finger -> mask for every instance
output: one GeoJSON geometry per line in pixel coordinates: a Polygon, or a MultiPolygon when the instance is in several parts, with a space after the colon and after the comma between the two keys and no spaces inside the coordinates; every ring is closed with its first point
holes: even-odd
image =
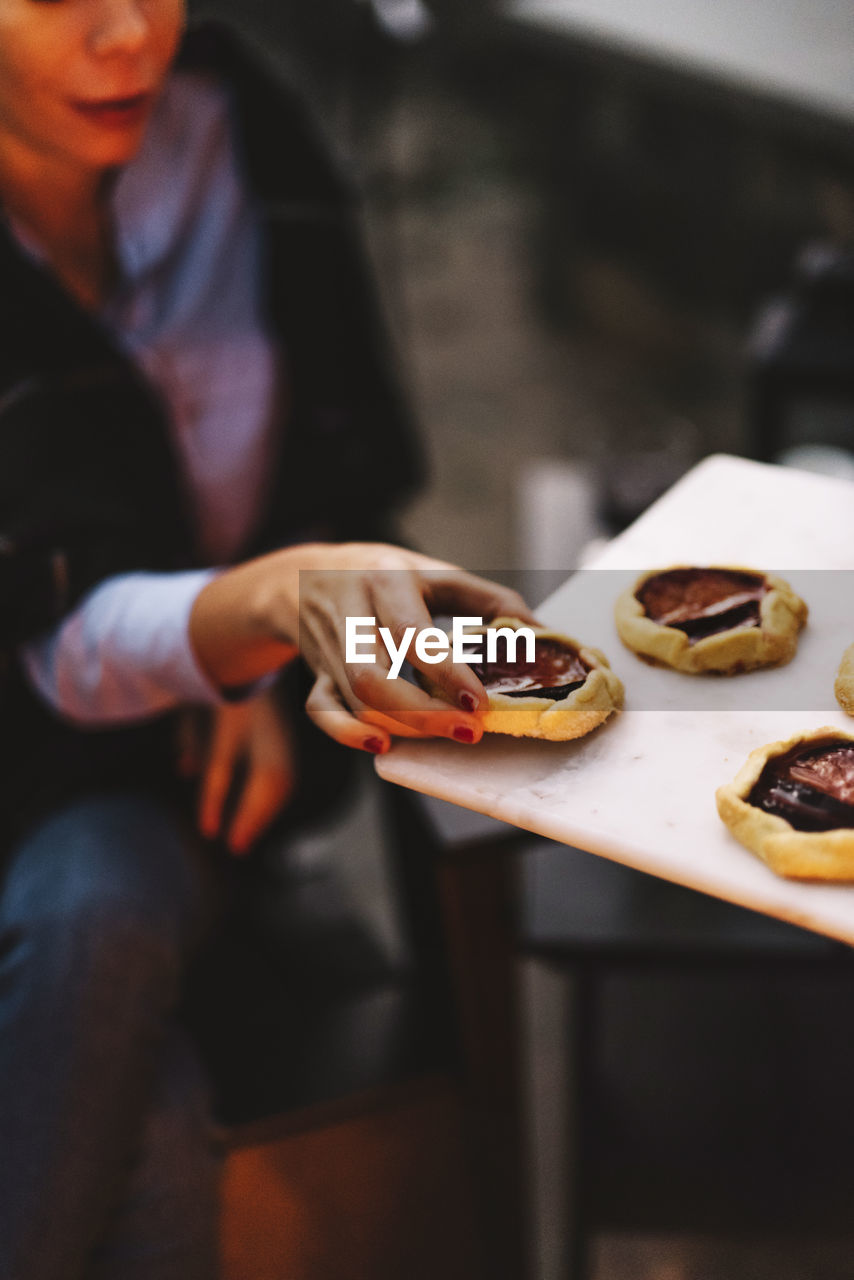
{"type": "MultiPolygon", "coordinates": [[[[325,732],[348,745],[364,746],[364,734],[356,725],[364,721],[397,736],[444,736],[466,743],[478,742],[483,730],[476,715],[457,710],[444,699],[434,698],[401,679],[386,680],[390,662],[382,642],[373,646],[374,663],[345,663],[344,616],[376,616],[373,589],[381,579],[404,577],[399,571],[371,575],[368,595],[364,578],[357,583],[358,593],[351,599],[346,587],[353,588],[352,580],[336,583],[337,595],[320,602],[322,607],[304,610],[303,640],[306,659],[317,673],[329,676],[331,684],[322,683],[312,699],[308,711],[325,732]],[[347,614],[341,611],[349,604],[347,614]]],[[[413,626],[412,622],[404,623],[405,614],[399,612],[388,621],[399,629],[402,625],[413,626]]],[[[412,610],[425,608],[418,592],[412,610]]],[[[473,681],[475,691],[480,689],[471,672],[464,679],[473,681]]],[[[398,600],[395,611],[403,609],[398,600]]],[[[429,613],[422,616],[429,623],[429,613]]]]}
{"type": "Polygon", "coordinates": [[[185,708],[178,718],[176,730],[176,767],[179,775],[183,777],[194,777],[201,773],[204,755],[202,741],[202,727],[198,713],[194,709],[185,708]]]}
{"type": "MultiPolygon", "coordinates": [[[[306,641],[304,656],[317,674],[317,680],[306,706],[308,713],[321,729],[342,744],[368,750],[378,754],[390,746],[389,735],[419,737],[424,735],[420,729],[412,728],[378,712],[367,717],[368,708],[357,694],[358,685],[363,682],[368,690],[390,670],[388,656],[375,630],[373,636],[374,663],[368,664],[365,660],[345,666],[345,650],[340,638],[344,630],[342,614],[340,628],[336,619],[319,613],[302,632],[306,641]],[[362,721],[368,721],[384,731],[381,735],[365,735],[362,721]]],[[[354,616],[367,616],[366,609],[375,607],[362,593],[352,605],[354,616]]],[[[340,598],[335,604],[341,609],[340,598]]]]}
{"type": "Polygon", "coordinates": [[[233,762],[223,757],[210,760],[204,770],[199,805],[199,828],[203,836],[213,840],[220,833],[223,811],[234,773],[233,762]]]}
{"type": "MultiPolygon", "coordinates": [[[[487,696],[481,683],[467,664],[454,663],[449,649],[439,661],[429,660],[442,652],[437,647],[441,641],[447,642],[444,632],[435,626],[423,598],[424,580],[411,573],[380,575],[372,588],[378,620],[386,631],[386,638],[398,653],[407,641],[406,660],[416,669],[422,672],[443,691],[449,703],[469,714],[476,714],[486,710],[487,696]],[[426,639],[436,642],[431,653],[429,645],[421,646],[426,639]]],[[[401,698],[403,708],[414,713],[420,711],[426,714],[439,711],[439,707],[428,703],[418,703],[407,694],[408,685],[395,678],[388,691],[401,698]]],[[[388,703],[368,697],[366,701],[379,709],[390,710],[388,703]]],[[[452,737],[455,724],[463,727],[467,722],[463,719],[452,719],[447,722],[452,737]]]]}
{"type": "Polygon", "coordinates": [[[407,736],[430,737],[447,737],[461,742],[472,743],[478,741],[482,735],[482,726],[477,716],[457,709],[442,698],[434,697],[402,678],[389,679],[371,668],[362,668],[351,681],[351,694],[344,696],[358,720],[391,727],[391,731],[407,736]]]}
{"type": "Polygon", "coordinates": [[[368,751],[373,754],[382,754],[388,750],[391,744],[390,734],[384,725],[366,726],[343,705],[332,677],[324,672],[318,676],[306,702],[306,711],[310,719],[324,732],[342,745],[368,751]]]}
{"type": "Polygon", "coordinates": [[[208,756],[204,769],[199,799],[199,827],[202,834],[211,840],[221,832],[223,809],[234,778],[237,763],[243,753],[251,711],[248,703],[218,706],[213,715],[208,756]]]}
{"type": "Polygon", "coordinates": [[[476,715],[456,709],[442,698],[435,698],[402,678],[387,678],[390,669],[387,655],[377,652],[375,664],[343,664],[340,648],[331,646],[321,656],[321,668],[329,678],[330,686],[322,685],[317,697],[327,692],[330,698],[321,704],[326,721],[320,726],[338,740],[358,744],[357,732],[345,717],[372,724],[393,735],[411,737],[446,737],[469,744],[479,741],[483,729],[476,715]],[[335,724],[343,736],[339,737],[335,724]]]}
{"type": "MultiPolygon", "coordinates": [[[[343,701],[357,721],[366,721],[400,736],[434,737],[442,736],[466,743],[477,742],[483,734],[476,710],[486,706],[486,695],[474,674],[466,667],[453,667],[449,660],[445,663],[445,677],[449,691],[449,698],[434,697],[398,676],[390,677],[392,669],[399,670],[402,663],[397,660],[392,668],[387,644],[399,655],[407,639],[411,642],[420,630],[433,624],[423,599],[421,578],[407,570],[374,572],[370,579],[370,602],[360,597],[359,613],[363,615],[368,607],[386,635],[376,638],[373,648],[374,662],[345,663],[342,659],[340,639],[329,633],[322,646],[322,665],[331,676],[338,690],[338,701],[343,701]],[[467,706],[465,710],[458,703],[464,693],[467,706]]],[[[416,659],[428,671],[431,665],[416,659]]]]}
{"type": "Polygon", "coordinates": [[[230,851],[239,857],[246,854],[258,838],[269,826],[272,821],[284,807],[291,793],[292,779],[290,775],[282,772],[256,768],[250,774],[243,789],[228,832],[227,841],[230,851]]]}
{"type": "Polygon", "coordinates": [[[297,771],[295,749],[289,716],[284,708],[279,707],[269,695],[264,695],[253,702],[251,729],[247,744],[252,768],[266,769],[294,779],[297,771]]]}
{"type": "Polygon", "coordinates": [[[532,625],[539,625],[538,621],[521,595],[514,590],[462,570],[450,572],[439,571],[425,575],[426,584],[425,595],[430,606],[437,612],[480,616],[486,625],[498,616],[516,617],[532,625]]]}

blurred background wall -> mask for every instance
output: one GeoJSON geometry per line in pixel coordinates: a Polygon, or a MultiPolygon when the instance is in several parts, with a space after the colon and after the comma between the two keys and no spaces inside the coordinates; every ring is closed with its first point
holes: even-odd
{"type": "MultiPolygon", "coordinates": [[[[796,444],[854,445],[854,327],[854,86],[829,103],[821,98],[821,40],[840,56],[838,33],[848,30],[854,64],[854,38],[838,0],[777,5],[769,12],[777,44],[763,54],[795,83],[754,83],[743,72],[765,30],[745,13],[704,66],[656,48],[654,30],[645,47],[586,28],[584,0],[311,0],[199,0],[195,11],[229,16],[264,41],[304,84],[336,143],[355,165],[365,193],[367,231],[432,461],[433,484],[410,514],[408,532],[422,547],[477,568],[572,568],[587,537],[623,526],[697,458],[716,449],[769,458],[796,444]]],[[[682,0],[668,11],[670,28],[679,20],[702,47],[702,3],[682,0]]],[[[617,24],[644,7],[613,0],[599,8],[617,24]]],[[[851,466],[843,452],[817,459],[809,465],[851,466]]]]}

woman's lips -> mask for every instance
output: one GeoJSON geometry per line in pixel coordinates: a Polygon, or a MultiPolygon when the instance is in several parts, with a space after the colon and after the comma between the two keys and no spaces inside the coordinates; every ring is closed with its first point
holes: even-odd
{"type": "Polygon", "coordinates": [[[92,122],[111,128],[126,128],[138,125],[144,121],[155,98],[153,92],[143,92],[134,95],[100,100],[79,100],[72,103],[77,112],[92,122]]]}

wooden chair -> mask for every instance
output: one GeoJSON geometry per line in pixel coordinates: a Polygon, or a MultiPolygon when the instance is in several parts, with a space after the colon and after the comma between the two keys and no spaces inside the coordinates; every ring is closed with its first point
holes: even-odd
{"type": "Polygon", "coordinates": [[[527,848],[520,917],[520,949],[568,976],[569,983],[572,1186],[572,1245],[566,1262],[572,1280],[589,1276],[589,1244],[596,1231],[838,1230],[850,1223],[850,1154],[854,1125],[846,1098],[854,1065],[854,967],[850,948],[804,930],[561,845],[539,840],[527,848]]]}
{"type": "Polygon", "coordinates": [[[280,856],[268,863],[234,867],[232,906],[225,925],[201,962],[190,1007],[190,1021],[213,1077],[218,1111],[228,1146],[224,1187],[223,1246],[227,1280],[343,1280],[361,1274],[376,1280],[431,1280],[435,1275],[464,1280],[484,1274],[461,1093],[456,1031],[447,993],[441,954],[428,925],[429,876],[416,875],[417,857],[398,845],[387,850],[407,947],[403,959],[392,957],[347,890],[346,878],[334,864],[307,864],[280,856]]]}

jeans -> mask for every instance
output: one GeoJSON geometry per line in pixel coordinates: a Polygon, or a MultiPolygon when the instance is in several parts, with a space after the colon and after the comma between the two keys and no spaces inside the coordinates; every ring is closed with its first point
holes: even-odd
{"type": "Polygon", "coordinates": [[[0,1278],[9,1280],[214,1280],[217,1270],[218,1160],[203,1073],[177,1016],[183,972],[205,916],[206,873],[167,809],[153,799],[128,793],[88,797],[42,821],[9,853],[0,887],[0,1278]]]}

